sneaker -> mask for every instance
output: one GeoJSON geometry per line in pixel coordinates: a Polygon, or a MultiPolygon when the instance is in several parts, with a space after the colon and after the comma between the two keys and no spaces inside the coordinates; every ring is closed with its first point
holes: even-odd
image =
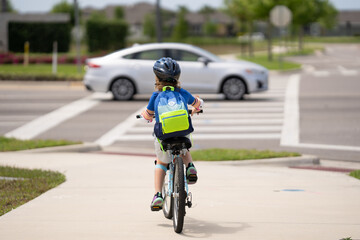
{"type": "Polygon", "coordinates": [[[193,163],[189,163],[187,168],[186,169],[186,177],[189,185],[190,184],[194,184],[196,183],[198,178],[197,175],[197,171],[193,163]]]}
{"type": "Polygon", "coordinates": [[[151,204],[151,210],[154,211],[158,211],[162,209],[163,203],[163,199],[162,194],[163,193],[159,192],[155,194],[151,204]]]}

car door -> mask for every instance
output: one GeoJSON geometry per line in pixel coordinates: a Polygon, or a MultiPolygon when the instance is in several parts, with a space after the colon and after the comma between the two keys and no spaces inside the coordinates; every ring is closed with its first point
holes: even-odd
{"type": "Polygon", "coordinates": [[[210,62],[206,64],[198,59],[201,57],[205,58],[204,57],[196,53],[185,50],[179,49],[167,49],[166,54],[173,58],[179,63],[181,70],[180,82],[183,88],[192,92],[203,93],[215,93],[218,88],[218,84],[217,73],[215,69],[215,63],[210,62]]]}
{"type": "Polygon", "coordinates": [[[128,67],[134,80],[137,86],[138,93],[150,93],[154,91],[155,77],[153,72],[153,68],[154,62],[164,56],[164,49],[153,49],[151,50],[145,50],[133,53],[129,55],[122,57],[127,59],[128,63],[128,67]]]}

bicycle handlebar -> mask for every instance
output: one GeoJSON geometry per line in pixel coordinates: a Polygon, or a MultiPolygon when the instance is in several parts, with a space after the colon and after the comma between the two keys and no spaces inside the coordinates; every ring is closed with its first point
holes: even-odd
{"type": "MultiPolygon", "coordinates": [[[[137,120],[138,119],[143,117],[140,115],[136,115],[137,120]]],[[[195,112],[198,113],[203,113],[203,112],[202,108],[199,112],[195,112]]],[[[192,110],[188,110],[188,113],[191,114],[192,112],[192,110]]],[[[155,115],[152,117],[155,118],[155,115]]]]}

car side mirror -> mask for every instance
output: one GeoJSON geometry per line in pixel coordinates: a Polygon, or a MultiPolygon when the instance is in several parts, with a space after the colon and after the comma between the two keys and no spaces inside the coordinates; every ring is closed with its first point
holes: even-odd
{"type": "Polygon", "coordinates": [[[210,60],[204,57],[199,57],[198,60],[200,62],[202,62],[206,67],[210,61],[210,60]]]}

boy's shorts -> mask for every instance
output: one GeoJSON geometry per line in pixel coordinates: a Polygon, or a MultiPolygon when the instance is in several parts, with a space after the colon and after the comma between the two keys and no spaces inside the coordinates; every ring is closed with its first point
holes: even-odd
{"type": "MultiPolygon", "coordinates": [[[[154,144],[155,148],[155,153],[157,157],[161,162],[169,164],[172,161],[171,156],[168,152],[166,152],[162,151],[159,141],[155,136],[154,144]]],[[[190,139],[190,134],[186,136],[184,136],[190,139]]]]}

